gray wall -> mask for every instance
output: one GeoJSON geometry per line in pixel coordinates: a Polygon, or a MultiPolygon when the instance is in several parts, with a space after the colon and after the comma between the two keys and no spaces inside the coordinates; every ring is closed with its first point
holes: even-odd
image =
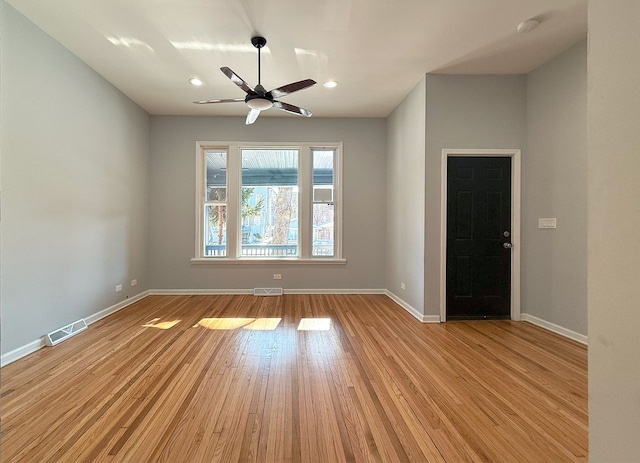
{"type": "Polygon", "coordinates": [[[462,76],[429,74],[427,78],[426,87],[427,109],[426,115],[425,214],[425,260],[424,264],[425,284],[425,314],[440,315],[440,297],[441,167],[442,148],[461,149],[524,148],[526,133],[526,76],[462,76]]]}
{"type": "Polygon", "coordinates": [[[640,3],[636,0],[620,0],[615,2],[589,1],[590,47],[588,61],[588,270],[590,462],[637,462],[640,458],[640,296],[640,208],[638,204],[640,196],[640,95],[639,86],[640,64],[638,19],[640,15],[640,3]]]}
{"type": "Polygon", "coordinates": [[[2,172],[2,233],[1,256],[2,353],[7,352],[36,340],[47,332],[108,307],[147,288],[146,261],[147,231],[149,117],[145,112],[7,4],[2,4],[2,172]],[[132,289],[128,283],[136,277],[139,285],[132,289]],[[123,284],[123,291],[116,294],[114,287],[123,284]]]}
{"type": "Polygon", "coordinates": [[[522,161],[523,180],[522,203],[522,312],[585,335],[587,334],[587,82],[586,68],[587,64],[586,40],[530,73],[527,78],[527,149],[522,161]],[[538,218],[557,217],[557,230],[538,229],[538,218]]]}
{"type": "Polygon", "coordinates": [[[424,315],[424,217],[425,203],[424,191],[426,95],[426,78],[423,77],[387,120],[387,197],[386,288],[417,311],[420,315],[424,315]],[[400,284],[405,282],[405,290],[401,289],[400,284]]]}
{"type": "Polygon", "coordinates": [[[151,158],[150,245],[149,268],[152,287],[156,289],[248,289],[274,286],[273,273],[282,273],[282,280],[276,283],[286,289],[383,289],[385,284],[385,248],[386,192],[385,119],[313,119],[289,117],[285,118],[263,117],[250,127],[245,126],[243,118],[158,116],[151,119],[151,158]],[[344,144],[343,173],[343,232],[345,265],[262,264],[258,265],[225,264],[193,265],[189,260],[194,257],[195,215],[195,181],[196,141],[328,142],[341,140],[344,144]]]}

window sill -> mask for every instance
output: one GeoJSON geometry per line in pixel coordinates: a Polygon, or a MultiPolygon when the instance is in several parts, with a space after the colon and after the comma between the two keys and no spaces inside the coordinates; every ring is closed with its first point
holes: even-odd
{"type": "Polygon", "coordinates": [[[268,258],[262,259],[256,259],[244,258],[240,259],[220,258],[191,258],[191,265],[216,265],[220,264],[229,265],[307,265],[342,265],[347,263],[346,258],[315,258],[311,259],[287,258],[272,259],[268,258]]]}

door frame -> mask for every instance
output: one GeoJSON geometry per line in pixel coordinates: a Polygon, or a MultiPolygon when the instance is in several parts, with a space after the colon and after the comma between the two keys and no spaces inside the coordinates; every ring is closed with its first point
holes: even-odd
{"type": "Polygon", "coordinates": [[[520,293],[520,264],[521,254],[520,250],[521,220],[521,149],[443,149],[441,163],[441,209],[440,288],[440,322],[446,322],[446,263],[447,241],[447,207],[448,199],[447,188],[448,158],[453,156],[482,157],[508,157],[512,159],[511,168],[512,174],[511,179],[511,242],[513,246],[511,252],[511,289],[510,312],[511,319],[517,321],[521,320],[520,293]]]}

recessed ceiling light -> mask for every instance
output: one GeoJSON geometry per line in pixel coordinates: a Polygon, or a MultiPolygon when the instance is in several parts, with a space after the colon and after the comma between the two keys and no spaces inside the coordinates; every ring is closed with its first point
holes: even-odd
{"type": "Polygon", "coordinates": [[[540,21],[536,19],[531,19],[524,21],[517,26],[517,32],[520,33],[527,33],[537,28],[540,23],[540,21]]]}
{"type": "Polygon", "coordinates": [[[334,80],[329,80],[331,81],[327,81],[322,85],[326,88],[333,88],[337,87],[339,83],[338,82],[334,80]]]}
{"type": "Polygon", "coordinates": [[[202,86],[204,83],[201,79],[197,78],[193,77],[195,78],[190,78],[189,81],[193,86],[202,86]]]}

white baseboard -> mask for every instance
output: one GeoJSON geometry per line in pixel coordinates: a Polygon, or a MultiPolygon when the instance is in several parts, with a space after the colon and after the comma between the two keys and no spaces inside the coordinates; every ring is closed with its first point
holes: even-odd
{"type": "Polygon", "coordinates": [[[0,367],[3,367],[40,349],[45,347],[44,335],[42,338],[38,339],[4,354],[0,358],[0,367]]]}
{"type": "Polygon", "coordinates": [[[144,291],[144,292],[120,302],[110,307],[96,313],[85,318],[86,323],[89,325],[96,322],[105,317],[125,308],[126,307],[150,295],[150,291],[144,291]]]}
{"type": "Polygon", "coordinates": [[[421,322],[424,323],[440,323],[440,315],[423,315],[417,310],[409,304],[390,291],[386,290],[385,294],[409,313],[421,322]]]}
{"type": "Polygon", "coordinates": [[[170,295],[174,296],[187,295],[238,295],[253,294],[253,289],[153,289],[149,291],[149,295],[170,295]]]}
{"type": "MultiPolygon", "coordinates": [[[[40,349],[45,347],[44,336],[23,346],[17,348],[0,356],[0,367],[3,367],[40,349]]],[[[89,325],[138,301],[149,295],[150,291],[145,291],[131,298],[129,298],[114,305],[89,316],[84,319],[88,325],[89,325]]]]}
{"type": "Polygon", "coordinates": [[[370,294],[379,294],[383,295],[386,294],[386,290],[382,289],[284,289],[284,294],[359,294],[363,295],[370,294]]]}
{"type": "MultiPolygon", "coordinates": [[[[158,289],[150,290],[148,295],[235,295],[254,294],[254,288],[249,289],[158,289]]],[[[283,294],[386,294],[386,290],[382,289],[289,289],[283,288],[283,294]]]]}
{"type": "Polygon", "coordinates": [[[523,313],[521,315],[521,321],[525,321],[533,324],[540,327],[585,345],[588,345],[588,337],[585,335],[576,332],[555,324],[529,314],[523,313]]]}

